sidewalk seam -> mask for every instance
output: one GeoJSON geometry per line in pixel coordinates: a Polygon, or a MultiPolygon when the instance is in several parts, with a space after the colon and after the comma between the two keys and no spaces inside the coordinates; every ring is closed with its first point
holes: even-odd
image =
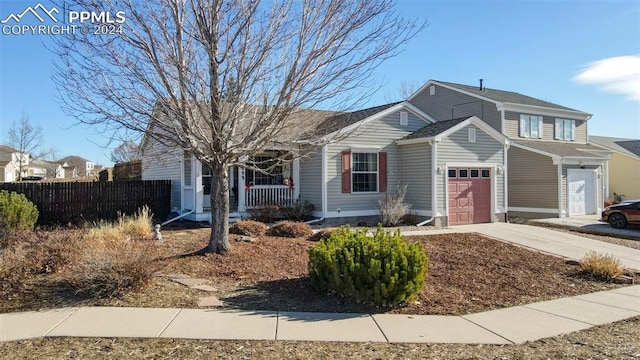
{"type": "MultiPolygon", "coordinates": [[[[574,298],[572,299],[583,301],[592,303],[596,304],[601,305],[612,307],[618,309],[630,311],[640,315],[640,311],[623,307],[607,304],[605,304],[600,302],[584,299],[574,298]]],[[[616,294],[621,295],[625,295],[627,294],[623,294],[617,293],[616,294]]],[[[584,295],[589,295],[590,294],[586,294],[584,295]]],[[[583,295],[579,295],[582,296],[584,296],[583,295]]]]}
{"type": "Polygon", "coordinates": [[[277,340],[278,340],[278,330],[279,326],[280,310],[277,310],[276,313],[276,324],[275,328],[274,341],[277,340]]]}
{"type": "Polygon", "coordinates": [[[48,337],[49,332],[50,333],[63,323],[65,321],[83,307],[79,307],[77,308],[76,308],[69,314],[57,323],[50,329],[48,331],[44,333],[43,338],[46,337],[48,337]]]}
{"type": "Polygon", "coordinates": [[[500,334],[473,321],[465,317],[465,315],[461,315],[463,316],[458,316],[461,318],[495,335],[506,340],[507,341],[512,345],[516,344],[515,342],[504,336],[500,334]]]}
{"type": "MultiPolygon", "coordinates": [[[[573,318],[566,316],[542,310],[527,306],[532,304],[526,304],[521,306],[529,310],[532,310],[546,314],[578,322],[586,324],[590,326],[590,327],[597,326],[599,325],[591,323],[590,323],[586,321],[573,318]]],[[[576,300],[580,300],[578,299],[573,299],[576,300]]],[[[605,304],[601,304],[599,305],[603,305],[605,304]]]]}
{"type": "Polygon", "coordinates": [[[171,319],[167,324],[160,332],[156,337],[156,338],[160,338],[162,335],[177,317],[184,309],[180,308],[178,311],[171,319]]]}
{"type": "Polygon", "coordinates": [[[373,314],[368,314],[369,316],[373,321],[376,325],[380,332],[383,336],[384,337],[386,342],[389,343],[391,343],[386,335],[386,334],[382,329],[381,327],[377,322],[373,314]]]}

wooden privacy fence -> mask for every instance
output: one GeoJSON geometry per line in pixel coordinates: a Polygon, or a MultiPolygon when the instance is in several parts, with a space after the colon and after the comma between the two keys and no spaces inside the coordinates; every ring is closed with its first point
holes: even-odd
{"type": "Polygon", "coordinates": [[[154,215],[155,221],[163,220],[168,216],[170,209],[171,180],[140,180],[138,181],[110,182],[71,182],[49,183],[0,183],[0,190],[6,190],[24,194],[28,199],[36,205],[39,211],[38,223],[43,224],[91,221],[116,219],[118,212],[131,215],[146,204],[154,215]]]}

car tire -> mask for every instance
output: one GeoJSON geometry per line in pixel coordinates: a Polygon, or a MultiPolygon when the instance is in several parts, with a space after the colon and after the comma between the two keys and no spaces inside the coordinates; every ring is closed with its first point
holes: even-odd
{"type": "Polygon", "coordinates": [[[615,228],[622,229],[626,227],[627,225],[627,221],[624,215],[623,215],[619,213],[615,213],[610,215],[608,221],[611,226],[615,228]]]}

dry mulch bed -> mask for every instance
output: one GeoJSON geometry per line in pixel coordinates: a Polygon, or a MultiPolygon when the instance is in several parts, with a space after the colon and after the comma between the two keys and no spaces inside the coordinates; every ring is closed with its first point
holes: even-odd
{"type": "MultiPolygon", "coordinates": [[[[581,274],[579,267],[567,264],[561,259],[473,234],[453,234],[407,237],[407,241],[418,241],[424,244],[429,258],[429,269],[425,287],[416,303],[394,309],[379,308],[368,304],[357,304],[349,299],[316,292],[311,288],[307,273],[307,249],[315,243],[302,239],[277,238],[264,236],[251,243],[237,242],[238,236],[231,235],[232,249],[226,255],[210,254],[203,256],[179,256],[201,249],[208,239],[208,228],[164,232],[164,244],[158,246],[158,256],[165,264],[164,273],[183,273],[193,277],[209,279],[210,284],[218,289],[214,294],[229,308],[261,310],[343,312],[429,314],[465,314],[608,289],[620,286],[591,279],[581,274]]],[[[196,307],[198,297],[206,294],[172,282],[164,277],[158,277],[148,290],[116,299],[80,299],[69,290],[59,286],[53,273],[34,278],[32,290],[11,299],[3,296],[0,300],[1,312],[21,311],[64,306],[97,305],[153,307],[196,307]]]]}

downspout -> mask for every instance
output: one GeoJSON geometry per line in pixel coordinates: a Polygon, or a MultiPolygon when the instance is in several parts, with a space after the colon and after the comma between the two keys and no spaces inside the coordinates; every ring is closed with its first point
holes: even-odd
{"type": "Polygon", "coordinates": [[[305,224],[311,224],[320,222],[325,220],[327,209],[327,187],[326,176],[327,170],[326,172],[327,162],[327,145],[324,145],[321,149],[321,179],[322,187],[321,191],[322,195],[321,194],[322,202],[322,216],[318,219],[316,219],[305,222],[305,224]]]}
{"type": "Polygon", "coordinates": [[[173,218],[166,221],[160,224],[160,226],[163,226],[170,223],[187,216],[187,215],[191,214],[195,212],[195,210],[191,210],[191,211],[185,213],[173,218]]]}
{"type": "Polygon", "coordinates": [[[437,153],[436,140],[433,140],[428,143],[432,146],[431,151],[431,165],[432,197],[431,195],[432,203],[432,216],[428,219],[416,224],[416,226],[420,227],[432,222],[435,218],[437,213],[437,203],[436,205],[437,199],[436,195],[437,187],[437,153]]]}

